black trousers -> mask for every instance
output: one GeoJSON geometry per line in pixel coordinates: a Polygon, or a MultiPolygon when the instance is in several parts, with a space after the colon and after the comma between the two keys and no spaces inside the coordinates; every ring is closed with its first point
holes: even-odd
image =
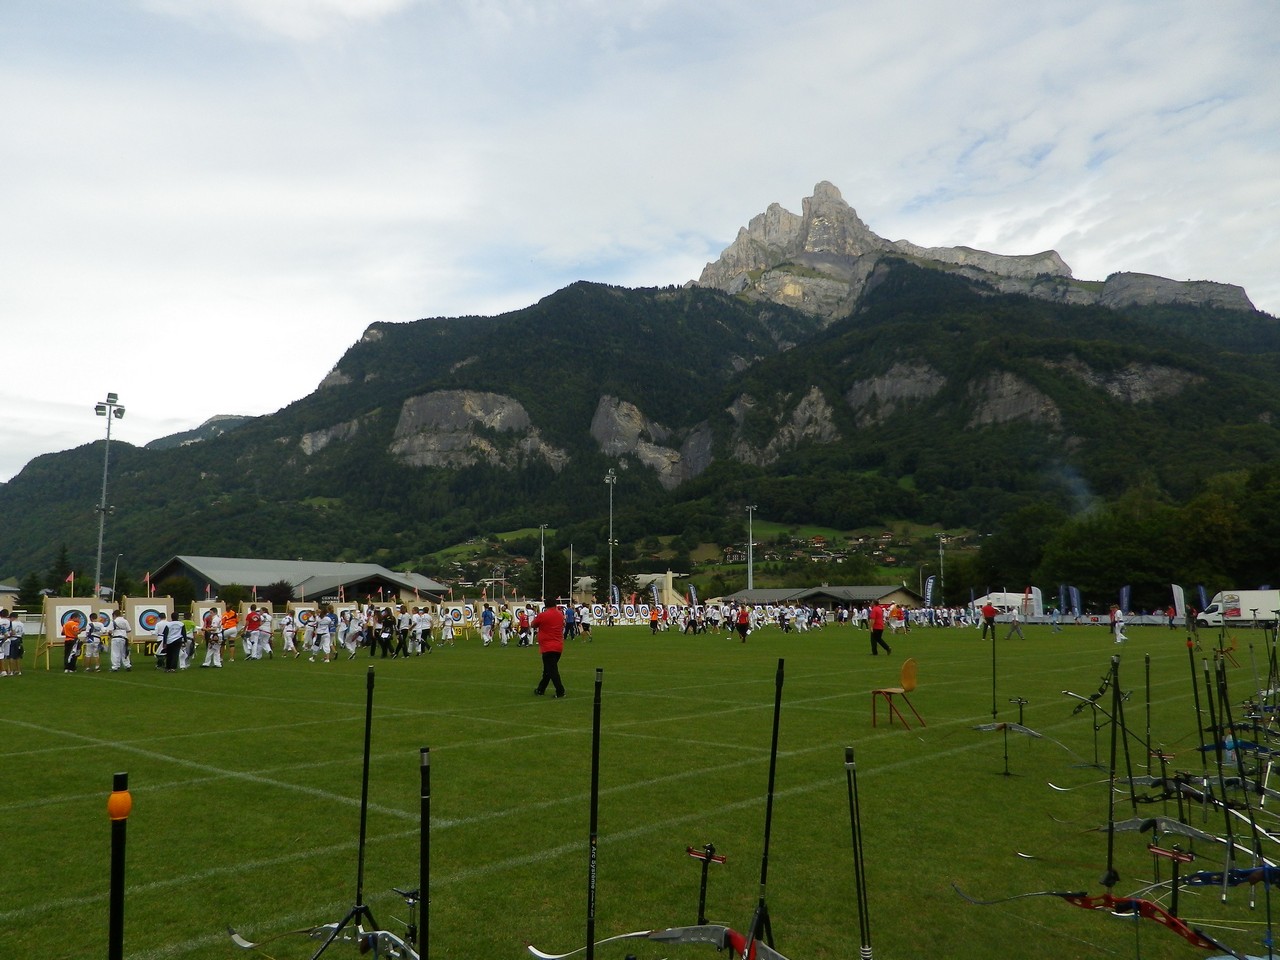
{"type": "Polygon", "coordinates": [[[556,696],[564,696],[565,690],[559,674],[558,663],[561,657],[561,651],[549,651],[541,653],[543,669],[541,680],[536,689],[539,694],[543,694],[549,684],[554,685],[556,696]]]}

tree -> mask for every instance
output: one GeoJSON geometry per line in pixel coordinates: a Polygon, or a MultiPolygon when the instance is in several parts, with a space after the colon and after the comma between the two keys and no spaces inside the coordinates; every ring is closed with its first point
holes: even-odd
{"type": "Polygon", "coordinates": [[[155,585],[157,595],[172,597],[175,612],[180,609],[189,609],[193,604],[196,598],[196,589],[194,584],[187,576],[175,575],[163,579],[155,585]]]}
{"type": "Polygon", "coordinates": [[[237,609],[249,596],[249,589],[243,585],[237,584],[226,584],[219,590],[218,598],[223,601],[228,609],[237,609]]]}
{"type": "Polygon", "coordinates": [[[36,572],[30,572],[20,581],[17,607],[27,611],[36,611],[42,609],[42,597],[41,593],[42,585],[41,577],[36,572]]]}
{"type": "Polygon", "coordinates": [[[259,598],[272,604],[274,608],[282,608],[294,599],[294,586],[287,580],[280,580],[267,585],[259,589],[258,594],[259,598]]]}
{"type": "Polygon", "coordinates": [[[45,587],[57,593],[65,589],[65,584],[72,571],[66,544],[64,543],[60,546],[58,555],[46,578],[45,587]]]}

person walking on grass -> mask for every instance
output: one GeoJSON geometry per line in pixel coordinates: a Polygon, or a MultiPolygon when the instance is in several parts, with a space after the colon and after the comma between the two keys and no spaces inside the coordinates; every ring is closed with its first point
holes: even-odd
{"type": "Polygon", "coordinates": [[[532,626],[536,633],[536,637],[542,661],[542,676],[534,691],[535,695],[543,696],[549,684],[555,686],[555,698],[564,698],[565,690],[559,673],[558,664],[562,654],[565,622],[564,614],[557,605],[548,600],[544,600],[544,609],[533,618],[532,626]]]}
{"type": "Polygon", "coordinates": [[[868,620],[870,631],[871,652],[873,656],[878,655],[878,647],[883,647],[887,654],[892,654],[891,648],[883,639],[886,620],[886,609],[878,601],[874,601],[870,608],[868,620]]]}
{"type": "Polygon", "coordinates": [[[1020,623],[1020,618],[1017,606],[1010,609],[1010,617],[1009,628],[1006,634],[1005,640],[1011,639],[1016,632],[1019,639],[1025,639],[1020,623]]]}
{"type": "Polygon", "coordinates": [[[982,621],[980,639],[987,639],[988,631],[993,642],[996,638],[996,618],[998,611],[992,603],[988,600],[980,609],[980,613],[982,621]]]}

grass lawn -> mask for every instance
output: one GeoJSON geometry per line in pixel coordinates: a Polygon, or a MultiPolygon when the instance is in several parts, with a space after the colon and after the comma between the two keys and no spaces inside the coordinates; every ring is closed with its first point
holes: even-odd
{"type": "MultiPolygon", "coordinates": [[[[473,639],[410,661],[282,659],[164,675],[139,655],[129,674],[66,674],[33,666],[31,637],[24,677],[0,679],[0,725],[6,744],[0,801],[8,825],[0,844],[0,958],[105,958],[111,841],[105,803],[116,771],[128,771],[134,803],[128,826],[125,956],[138,960],[248,957],[229,943],[228,924],[252,939],[341,918],[354,902],[367,669],[376,666],[365,899],[382,926],[403,934],[404,906],[390,888],[417,886],[420,747],[432,748],[430,957],[487,960],[524,957],[524,940],[555,953],[582,947],[585,927],[593,679],[603,667],[596,937],[696,921],[700,864],[684,851],[710,842],[729,861],[710,870],[709,918],[746,930],[759,894],[777,660],[786,660],[766,895],[776,947],[792,960],[848,960],[859,953],[844,747],[855,746],[873,947],[878,958],[1204,957],[1167,930],[1043,897],[978,907],[959,898],[952,883],[984,900],[1041,890],[1100,891],[1106,855],[1107,789],[1094,762],[1094,724],[1061,692],[1094,693],[1118,647],[1097,627],[1027,628],[1027,640],[997,643],[995,702],[1001,721],[1019,719],[1012,698],[1025,698],[1024,721],[1046,739],[1009,735],[1007,768],[1002,735],[972,729],[992,719],[992,645],[970,629],[922,630],[890,639],[894,656],[870,658],[866,633],[850,628],[787,636],[769,627],[742,644],[721,636],[649,635],[647,628],[599,628],[594,643],[570,643],[561,666],[570,695],[562,701],[532,696],[540,665],[534,649],[482,647],[473,639]],[[912,699],[928,727],[870,726],[869,689],[894,683],[905,656],[919,660],[920,686],[912,699]]],[[[1185,634],[1134,627],[1120,667],[1127,723],[1140,739],[1148,728],[1178,769],[1201,770],[1185,634]]],[[[1237,948],[1261,953],[1263,887],[1251,912],[1247,886],[1220,902],[1219,890],[1184,890],[1180,913],[1219,925],[1209,932],[1237,948]]],[[[1148,834],[1116,835],[1117,894],[1131,895],[1154,881],[1148,834]]],[[[629,941],[597,948],[601,960],[709,956],[710,948],[629,941]]],[[[1230,679],[1235,710],[1254,684],[1249,645],[1265,660],[1262,634],[1242,631],[1230,679]]],[[[279,959],[310,957],[318,944],[297,938],[274,941],[265,952],[279,959]]],[[[1202,844],[1184,871],[1223,868],[1222,847],[1202,844]]],[[[1176,815],[1176,804],[1141,804],[1139,816],[1176,815]]],[[[1195,823],[1221,833],[1222,817],[1195,811],[1195,823]]],[[[1135,816],[1127,794],[1116,797],[1116,819],[1135,816]]],[[[1098,758],[1108,763],[1110,730],[1097,732],[1098,758]]],[[[1145,752],[1131,743],[1135,772],[1146,772],[1145,752]]]]}

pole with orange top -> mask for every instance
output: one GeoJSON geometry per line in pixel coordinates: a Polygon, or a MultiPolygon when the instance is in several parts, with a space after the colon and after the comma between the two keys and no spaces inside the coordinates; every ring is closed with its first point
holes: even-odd
{"type": "Polygon", "coordinates": [[[128,789],[128,772],[114,773],[113,790],[108,799],[107,810],[111,823],[111,857],[110,882],[108,960],[123,960],[124,880],[127,819],[132,809],[132,799],[128,789]]]}

